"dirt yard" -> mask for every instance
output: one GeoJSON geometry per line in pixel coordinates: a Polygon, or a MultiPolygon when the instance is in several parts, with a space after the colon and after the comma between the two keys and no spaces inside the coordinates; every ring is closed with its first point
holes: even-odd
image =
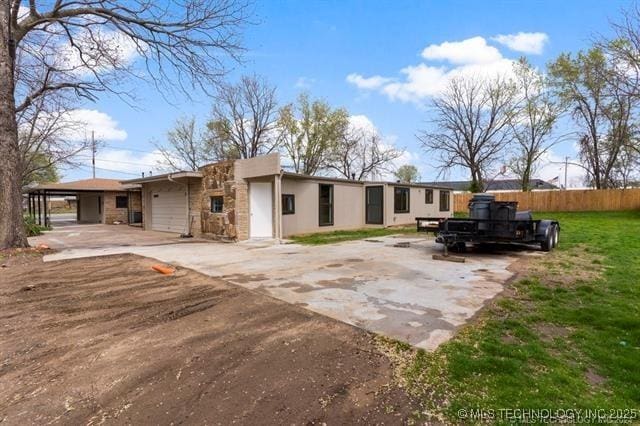
{"type": "Polygon", "coordinates": [[[184,269],[167,278],[151,270],[152,260],[130,255],[42,263],[39,256],[31,255],[0,261],[0,318],[0,423],[13,424],[83,423],[188,424],[273,423],[284,424],[323,423],[399,423],[415,409],[402,390],[394,386],[389,360],[377,350],[371,334],[278,300],[184,269]]]}

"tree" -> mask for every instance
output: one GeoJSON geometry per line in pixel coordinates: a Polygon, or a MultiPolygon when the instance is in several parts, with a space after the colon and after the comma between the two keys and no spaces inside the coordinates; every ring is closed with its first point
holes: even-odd
{"type": "Polygon", "coordinates": [[[246,5],[238,0],[167,0],[161,1],[131,0],[124,4],[115,0],[100,0],[58,1],[41,4],[35,0],[30,1],[28,8],[22,8],[20,0],[6,0],[0,6],[0,248],[27,246],[27,241],[22,224],[21,197],[21,169],[16,115],[50,92],[64,92],[74,97],[95,100],[100,92],[109,92],[126,97],[131,94],[121,88],[127,78],[147,78],[159,89],[165,92],[180,90],[186,94],[195,87],[205,90],[218,83],[225,70],[225,61],[229,56],[235,59],[242,50],[237,40],[237,30],[245,21],[246,5]],[[139,72],[132,64],[135,56],[140,56],[144,72],[139,72]],[[30,77],[42,69],[40,80],[30,77]]]}
{"type": "Polygon", "coordinates": [[[167,167],[175,171],[184,170],[196,171],[205,164],[219,160],[219,153],[211,148],[209,141],[203,133],[197,129],[195,118],[192,117],[188,118],[181,118],[176,121],[173,128],[167,132],[167,145],[153,143],[160,152],[163,158],[159,163],[162,166],[167,167]]]}
{"type": "Polygon", "coordinates": [[[57,182],[60,178],[56,167],[56,163],[41,152],[32,155],[30,160],[31,166],[31,171],[28,173],[24,173],[22,179],[22,186],[26,187],[30,185],[53,182],[57,182]]]}
{"type": "Polygon", "coordinates": [[[412,183],[416,182],[420,180],[420,175],[416,166],[412,165],[404,165],[400,167],[394,174],[397,179],[398,180],[403,183],[412,183]]]}
{"type": "Polygon", "coordinates": [[[278,121],[278,131],[281,147],[291,160],[295,172],[304,174],[313,175],[325,168],[331,155],[335,152],[338,141],[346,132],[349,124],[348,113],[343,109],[332,109],[326,102],[318,100],[310,101],[308,94],[303,94],[298,97],[297,105],[290,104],[280,109],[278,121]]]}
{"type": "Polygon", "coordinates": [[[619,157],[626,147],[631,146],[637,132],[634,115],[639,99],[629,93],[626,87],[624,74],[615,73],[616,66],[601,48],[594,47],[585,52],[580,52],[574,57],[569,54],[561,54],[549,67],[549,72],[558,95],[570,108],[575,123],[579,130],[579,153],[590,182],[598,189],[616,187],[620,185],[614,175],[615,168],[620,165],[619,157]]]}
{"type": "Polygon", "coordinates": [[[516,143],[516,155],[509,166],[519,179],[522,191],[531,190],[530,181],[539,160],[559,139],[552,137],[552,133],[562,110],[562,108],[554,97],[546,79],[542,74],[533,68],[523,56],[514,66],[514,82],[517,95],[516,110],[509,124],[516,143]]]}
{"type": "Polygon", "coordinates": [[[70,106],[67,98],[56,92],[52,92],[40,97],[28,107],[21,110],[16,117],[18,128],[19,166],[22,175],[21,180],[23,187],[30,184],[57,181],[58,177],[57,170],[60,165],[77,166],[76,155],[85,151],[91,144],[87,137],[78,141],[78,133],[85,128],[83,123],[73,118],[73,110],[70,106]]]}
{"type": "Polygon", "coordinates": [[[238,84],[225,84],[221,85],[214,99],[214,105],[212,109],[212,118],[207,124],[210,133],[211,143],[223,158],[250,158],[270,153],[278,147],[278,141],[275,129],[278,109],[275,94],[275,87],[269,85],[267,81],[256,76],[243,76],[238,84]]]}
{"type": "Polygon", "coordinates": [[[418,136],[426,152],[438,154],[442,172],[458,166],[468,169],[471,176],[473,192],[480,192],[484,190],[486,176],[498,160],[504,158],[510,146],[512,136],[510,127],[515,111],[514,99],[515,95],[515,86],[505,78],[500,76],[490,79],[482,79],[460,76],[450,80],[445,90],[433,100],[433,110],[435,117],[432,122],[433,131],[422,131],[418,136]]]}
{"type": "Polygon", "coordinates": [[[334,147],[327,160],[326,168],[337,172],[345,178],[359,180],[378,177],[385,172],[391,171],[393,167],[393,161],[401,156],[403,152],[391,146],[386,146],[375,128],[371,126],[362,126],[352,121],[344,133],[339,138],[338,142],[334,147]]]}

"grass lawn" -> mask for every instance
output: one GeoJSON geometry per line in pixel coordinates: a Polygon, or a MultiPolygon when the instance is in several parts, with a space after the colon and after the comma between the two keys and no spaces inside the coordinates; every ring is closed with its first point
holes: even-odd
{"type": "Polygon", "coordinates": [[[446,423],[474,423],[475,409],[484,409],[484,420],[501,423],[519,420],[504,409],[604,409],[597,414],[640,421],[640,212],[537,213],[536,217],[558,218],[561,224],[560,248],[543,258],[534,258],[522,267],[522,278],[510,284],[504,293],[482,312],[474,323],[465,327],[450,341],[433,353],[414,350],[403,344],[384,344],[396,362],[399,377],[411,394],[420,399],[424,409],[422,420],[439,420],[446,423]]]}
{"type": "Polygon", "coordinates": [[[346,241],[370,238],[396,234],[417,234],[415,225],[406,227],[376,228],[366,228],[354,230],[334,231],[332,232],[307,234],[289,237],[289,239],[299,244],[312,245],[317,245],[328,244],[346,241]]]}

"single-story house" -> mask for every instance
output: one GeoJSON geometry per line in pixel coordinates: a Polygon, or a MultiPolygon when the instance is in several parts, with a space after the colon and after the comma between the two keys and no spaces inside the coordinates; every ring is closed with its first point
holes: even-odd
{"type": "Polygon", "coordinates": [[[76,218],[79,223],[101,223],[105,224],[122,223],[136,224],[142,222],[142,205],[141,194],[139,185],[126,185],[115,179],[95,178],[68,182],[40,184],[26,189],[28,214],[34,218],[38,224],[48,224],[50,217],[50,204],[49,200],[53,197],[76,197],[76,218]]]}
{"type": "MultiPolygon", "coordinates": [[[[519,179],[501,179],[499,180],[493,180],[484,182],[486,187],[484,192],[504,192],[521,191],[521,184],[519,179]]],[[[472,183],[472,181],[448,181],[436,182],[440,185],[452,188],[455,193],[468,193],[472,183]]],[[[559,187],[551,183],[540,179],[534,178],[529,181],[529,188],[531,191],[546,190],[559,190],[559,187]]],[[[422,184],[429,185],[434,184],[434,182],[425,182],[422,184]]]]}
{"type": "Polygon", "coordinates": [[[361,181],[305,175],[282,171],[279,154],[271,154],[250,159],[224,161],[204,166],[197,171],[169,173],[124,181],[125,185],[141,185],[143,229],[230,240],[245,240],[251,238],[283,238],[297,234],[361,228],[369,226],[380,227],[414,224],[416,216],[449,217],[453,208],[450,188],[432,185],[361,181]]]}

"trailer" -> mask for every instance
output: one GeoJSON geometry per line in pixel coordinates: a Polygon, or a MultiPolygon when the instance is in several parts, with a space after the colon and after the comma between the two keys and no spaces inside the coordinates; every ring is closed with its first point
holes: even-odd
{"type": "Polygon", "coordinates": [[[550,219],[534,220],[530,211],[517,212],[517,202],[511,201],[496,201],[493,194],[477,194],[469,201],[469,218],[438,218],[416,217],[417,232],[433,232],[436,236],[436,242],[445,245],[445,254],[450,248],[460,252],[465,251],[467,243],[476,244],[495,243],[538,244],[543,251],[550,251],[558,245],[560,233],[560,225],[558,221],[550,219]]]}

